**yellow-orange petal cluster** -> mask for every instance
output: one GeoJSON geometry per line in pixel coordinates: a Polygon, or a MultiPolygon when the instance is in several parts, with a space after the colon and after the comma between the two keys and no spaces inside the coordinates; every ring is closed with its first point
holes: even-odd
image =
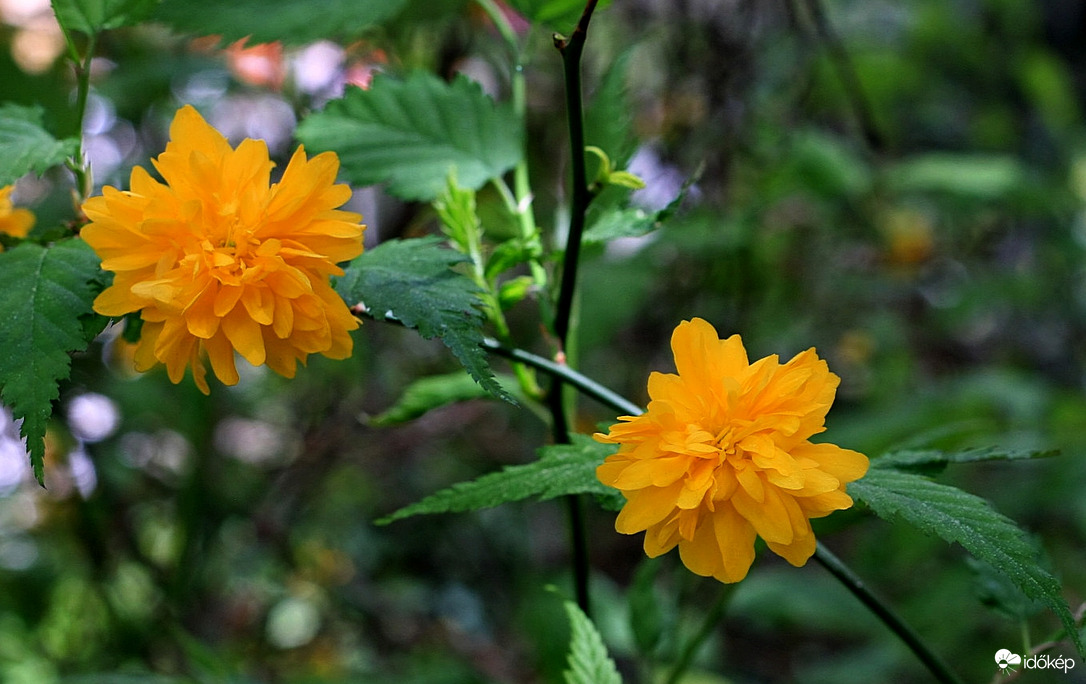
{"type": "Polygon", "coordinates": [[[795,566],[803,565],[816,550],[810,520],[853,505],[844,487],[865,474],[869,460],[862,454],[830,444],[810,442],[812,436],[824,430],[824,419],[834,399],[839,380],[811,348],[782,365],[774,354],[750,364],[743,343],[737,334],[722,341],[710,323],[697,318],[679,324],[670,340],[678,374],[652,373],[647,387],[651,400],[644,415],[622,417],[599,441],[621,445],[596,471],[601,482],[621,490],[627,500],[617,519],[616,530],[626,534],[645,532],[644,549],[652,558],[678,546],[682,562],[693,572],[729,583],[744,579],[753,561],[756,536],[762,536],[769,548],[795,566]]]}
{"type": "MultiPolygon", "coordinates": [[[[35,216],[30,210],[14,207],[11,198],[13,186],[0,187],[0,233],[20,238],[26,237],[35,222],[35,216]]],[[[0,246],[0,252],[4,248],[0,246]]]]}
{"type": "Polygon", "coordinates": [[[341,360],[353,351],[350,333],[359,323],[330,285],[330,276],[343,274],[338,264],[361,254],[364,227],[359,214],[338,210],[352,195],[349,186],[334,184],[340,162],[330,151],[308,159],[302,147],[295,152],[277,183],[271,183],[272,164],[265,142],[246,138],[235,149],[189,105],[178,110],[170,128],[171,141],[153,164],[165,182],[156,181],[143,167],[133,168],[128,192],[108,187],[82,205],[89,222],[80,234],[102,259],[102,268],[114,272],[113,284],[95,299],[94,310],[113,318],[138,311],[144,324],[134,361],[141,372],[163,363],[172,382],[179,382],[190,365],[197,385],[207,394],[205,356],[219,381],[234,385],[239,379],[235,363],[235,351],[253,365],[265,364],[286,377],[294,377],[297,362],[316,352],[341,360]]]}

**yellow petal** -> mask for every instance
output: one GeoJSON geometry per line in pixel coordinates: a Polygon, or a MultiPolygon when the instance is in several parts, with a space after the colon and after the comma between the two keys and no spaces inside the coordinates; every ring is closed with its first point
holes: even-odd
{"type": "Polygon", "coordinates": [[[675,510],[675,502],[682,483],[677,483],[665,488],[650,487],[626,493],[627,501],[616,519],[616,531],[625,534],[633,534],[643,531],[649,527],[658,523],[664,519],[675,510]]]}
{"type": "Polygon", "coordinates": [[[698,527],[692,539],[681,539],[678,543],[681,561],[692,572],[701,576],[712,576],[721,571],[723,563],[722,557],[711,522],[706,522],[698,527]]]}
{"type": "Polygon", "coordinates": [[[765,499],[760,502],[755,501],[742,489],[737,490],[735,494],[730,500],[739,514],[751,523],[759,536],[766,540],[781,543],[790,543],[793,538],[793,528],[789,513],[781,496],[774,487],[765,487],[765,499]]]}
{"type": "Polygon", "coordinates": [[[236,309],[222,319],[221,328],[227,338],[240,355],[253,365],[260,365],[265,362],[266,354],[264,342],[260,326],[243,312],[236,309]]]}
{"type": "Polygon", "coordinates": [[[755,556],[755,545],[756,533],[754,527],[735,510],[733,506],[725,505],[711,517],[717,545],[721,552],[722,568],[715,576],[720,581],[729,583],[741,581],[747,574],[755,556]]]}
{"type": "Polygon", "coordinates": [[[234,349],[224,333],[220,333],[209,339],[203,341],[203,347],[207,353],[213,372],[220,382],[226,385],[234,385],[238,383],[239,377],[236,367],[234,349]]]}
{"type": "Polygon", "coordinates": [[[104,316],[118,317],[140,309],[144,303],[142,299],[133,295],[125,285],[114,284],[101,292],[93,302],[93,309],[98,313],[104,316]]]}
{"type": "Polygon", "coordinates": [[[816,549],[816,539],[808,523],[806,529],[796,535],[792,542],[787,544],[772,542],[767,542],[767,546],[775,553],[785,559],[793,566],[800,567],[804,565],[814,553],[816,549]]]}
{"type": "Polygon", "coordinates": [[[271,325],[274,317],[275,298],[270,291],[262,287],[245,287],[240,299],[246,312],[253,321],[261,325],[271,325]]]}
{"type": "Polygon", "coordinates": [[[646,530],[643,542],[643,547],[646,553],[650,558],[654,558],[673,549],[680,541],[680,537],[677,520],[673,518],[650,527],[646,530]]]}
{"type": "Polygon", "coordinates": [[[860,479],[867,471],[869,464],[868,457],[858,452],[842,448],[833,444],[824,443],[814,444],[806,442],[792,449],[793,456],[798,459],[802,458],[809,459],[817,463],[820,469],[836,478],[842,482],[850,482],[860,479]]]}
{"type": "Polygon", "coordinates": [[[217,285],[210,286],[187,307],[184,314],[188,330],[194,336],[205,339],[211,338],[219,330],[220,317],[215,314],[214,309],[218,289],[217,285]]]}
{"type": "Polygon", "coordinates": [[[622,490],[628,490],[639,489],[650,486],[664,487],[683,477],[686,472],[686,457],[674,456],[632,461],[610,485],[622,490]]]}

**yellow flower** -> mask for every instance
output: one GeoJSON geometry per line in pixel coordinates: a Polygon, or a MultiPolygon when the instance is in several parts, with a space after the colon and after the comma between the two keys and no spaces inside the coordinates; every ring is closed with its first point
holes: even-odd
{"type": "MultiPolygon", "coordinates": [[[[35,222],[35,216],[31,211],[21,208],[14,208],[10,196],[14,187],[10,185],[0,188],[0,232],[15,237],[21,238],[26,237],[35,222]]],[[[0,246],[0,252],[4,247],[0,246]]]]}
{"type": "Polygon", "coordinates": [[[830,444],[809,442],[810,437],[824,430],[824,419],[834,399],[839,380],[811,348],[782,365],[775,354],[751,364],[738,334],[721,341],[710,323],[697,318],[679,323],[671,342],[678,374],[652,373],[647,386],[651,401],[645,414],[625,417],[597,440],[622,446],[599,467],[596,474],[603,483],[621,490],[627,500],[617,519],[616,530],[629,535],[645,531],[644,550],[652,558],[678,546],[682,562],[693,572],[725,582],[738,582],[745,577],[753,561],[755,536],[762,536],[769,548],[795,566],[802,566],[814,552],[816,543],[809,520],[853,505],[845,490],[845,484],[864,476],[869,460],[862,454],[830,444]]]}
{"type": "Polygon", "coordinates": [[[102,268],[116,273],[112,284],[93,302],[95,311],[115,318],[138,310],[144,323],[134,362],[140,372],[164,363],[171,381],[179,382],[190,364],[198,387],[207,394],[205,354],[219,380],[228,385],[238,382],[234,351],[254,365],[265,364],[286,377],[293,377],[297,362],[316,352],[338,360],[349,356],[353,347],[349,332],[359,324],[330,285],[329,276],[343,274],[337,265],[362,253],[361,215],[336,209],[352,196],[348,186],[334,184],[339,164],[335,154],[327,152],[308,159],[301,147],[295,152],[278,183],[270,184],[271,163],[264,141],[246,139],[235,149],[189,105],[178,110],[170,128],[171,142],[153,164],[166,183],[157,182],[141,166],[132,170],[129,192],[106,187],[102,195],[88,199],[82,207],[90,222],[80,234],[102,259],[102,268]]]}

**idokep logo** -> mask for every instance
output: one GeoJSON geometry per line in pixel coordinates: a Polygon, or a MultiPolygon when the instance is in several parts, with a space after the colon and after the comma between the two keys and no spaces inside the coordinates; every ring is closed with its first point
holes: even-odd
{"type": "Polygon", "coordinates": [[[1006,675],[1015,670],[1015,666],[1021,665],[1026,670],[1046,670],[1050,669],[1061,670],[1066,673],[1075,667],[1074,659],[1061,656],[1054,656],[1047,654],[1031,655],[1025,658],[1007,649],[1001,649],[995,653],[995,660],[1000,672],[1006,675]]]}
{"type": "Polygon", "coordinates": [[[995,655],[995,660],[1000,672],[1005,675],[1014,670],[1013,666],[1021,664],[1022,659],[1020,655],[1013,653],[1007,649],[999,649],[995,655]]]}

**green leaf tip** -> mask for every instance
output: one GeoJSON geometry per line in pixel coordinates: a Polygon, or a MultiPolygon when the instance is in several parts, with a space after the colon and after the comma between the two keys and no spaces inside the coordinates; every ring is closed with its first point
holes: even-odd
{"type": "Polygon", "coordinates": [[[489,365],[487,352],[482,346],[484,317],[480,307],[479,289],[470,278],[452,269],[453,265],[464,261],[465,257],[450,249],[440,246],[441,239],[432,236],[405,240],[391,240],[365,252],[347,267],[345,275],[336,281],[335,288],[349,305],[360,304],[377,320],[395,320],[410,328],[415,328],[426,339],[439,338],[450,349],[475,381],[493,395],[513,404],[518,402],[499,383],[489,365]]]}
{"type": "Polygon", "coordinates": [[[101,274],[98,257],[79,239],[69,239],[47,247],[27,242],[0,254],[0,316],[5,322],[0,328],[0,398],[16,420],[22,419],[21,434],[25,438],[35,476],[40,484],[44,477],[45,434],[53,403],[59,396],[59,382],[67,378],[70,371],[70,354],[84,350],[89,342],[88,337],[98,326],[85,326],[83,319],[94,314],[91,307],[99,285],[97,281],[101,274]]]}
{"type": "Polygon", "coordinates": [[[911,524],[927,534],[934,534],[948,542],[957,542],[976,558],[986,563],[1006,577],[1028,597],[1042,602],[1057,615],[1080,654],[1085,655],[1082,638],[1068,605],[1062,595],[1060,583],[1040,562],[1036,548],[1029,537],[1011,520],[996,511],[983,499],[952,486],[936,482],[920,474],[877,465],[877,459],[865,477],[848,485],[848,492],[866,505],[880,517],[889,521],[900,520],[911,524]]]}
{"type": "Polygon", "coordinates": [[[541,458],[530,463],[508,466],[499,471],[486,474],[474,480],[455,484],[401,509],[379,520],[377,524],[385,524],[415,515],[470,511],[493,507],[506,503],[532,498],[547,500],[570,494],[592,494],[605,499],[621,496],[618,492],[600,483],[595,474],[595,469],[613,450],[612,446],[598,443],[585,435],[574,435],[572,444],[547,446],[540,450],[541,458]]]}
{"type": "MultiPolygon", "coordinates": [[[[401,424],[418,418],[432,410],[458,402],[491,397],[490,393],[470,376],[462,372],[457,372],[449,374],[432,376],[419,379],[409,385],[394,405],[382,413],[370,419],[369,423],[378,426],[388,426],[401,424]]],[[[510,377],[496,376],[497,380],[505,390],[511,394],[515,393],[516,381],[510,377]]]]}
{"type": "Polygon", "coordinates": [[[572,601],[565,601],[564,605],[570,622],[571,635],[569,652],[567,661],[568,669],[564,671],[564,680],[566,684],[623,684],[614,662],[610,657],[599,633],[595,626],[585,613],[572,601]]]}
{"type": "Polygon", "coordinates": [[[0,106],[0,186],[10,185],[27,173],[34,172],[40,175],[50,168],[63,163],[76,152],[79,143],[75,138],[57,139],[44,128],[44,112],[40,107],[5,104],[0,106]]]}

